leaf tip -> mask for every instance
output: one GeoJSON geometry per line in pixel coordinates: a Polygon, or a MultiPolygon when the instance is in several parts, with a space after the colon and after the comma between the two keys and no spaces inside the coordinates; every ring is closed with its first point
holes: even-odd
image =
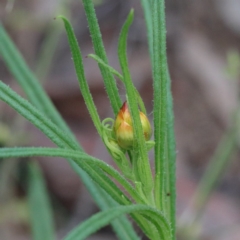
{"type": "Polygon", "coordinates": [[[131,8],[129,15],[133,15],[132,16],[134,15],[134,10],[135,9],[131,8]]]}
{"type": "Polygon", "coordinates": [[[58,19],[62,19],[64,21],[68,20],[62,15],[59,15],[54,18],[55,20],[58,19]]]}
{"type": "Polygon", "coordinates": [[[132,23],[134,16],[134,10],[132,7],[128,15],[127,20],[128,22],[129,20],[130,24],[132,23]]]}

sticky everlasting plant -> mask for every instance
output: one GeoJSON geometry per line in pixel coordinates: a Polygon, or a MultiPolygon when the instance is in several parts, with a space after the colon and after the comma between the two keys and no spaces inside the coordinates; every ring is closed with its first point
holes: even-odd
{"type": "MultiPolygon", "coordinates": [[[[111,224],[119,239],[139,239],[131,224],[124,214],[129,214],[149,239],[157,240],[162,239],[166,240],[175,239],[175,146],[173,130],[172,102],[166,56],[166,38],[164,4],[164,0],[141,1],[144,11],[148,35],[149,49],[152,66],[154,95],[153,100],[154,127],[150,125],[142,99],[132,82],[127,59],[127,35],[134,17],[134,11],[131,10],[121,30],[118,45],[118,55],[122,74],[118,72],[109,65],[95,14],[93,3],[88,0],[82,0],[85,10],[95,54],[88,54],[98,63],[115,118],[101,120],[98,114],[89,89],[85,76],[81,52],[73,30],[68,20],[63,15],[56,18],[63,20],[66,31],[81,92],[95,127],[112,158],[118,167],[119,171],[110,166],[103,161],[90,156],[83,151],[70,131],[57,112],[34,76],[30,71],[1,26],[0,31],[2,42],[0,46],[0,52],[9,68],[24,90],[30,102],[26,101],[2,82],[0,82],[0,98],[37,127],[59,147],[57,148],[6,148],[0,149],[0,158],[31,156],[55,156],[64,157],[79,175],[94,199],[102,211],[98,213],[76,227],[67,235],[64,239],[85,239],[91,234],[107,224],[111,224]],[[118,78],[123,82],[126,92],[126,102],[122,103],[118,91],[114,77],[118,78]],[[154,147],[154,172],[151,171],[148,151],[154,147]],[[153,132],[154,140],[149,140],[153,132]],[[122,186],[122,188],[117,187],[116,182],[122,186]]],[[[43,239],[52,239],[51,233],[43,239]]]]}

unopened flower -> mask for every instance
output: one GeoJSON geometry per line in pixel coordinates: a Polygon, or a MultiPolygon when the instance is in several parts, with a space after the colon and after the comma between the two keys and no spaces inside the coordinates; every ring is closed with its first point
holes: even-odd
{"type": "MultiPolygon", "coordinates": [[[[124,102],[115,120],[114,126],[113,127],[116,139],[119,146],[123,149],[131,149],[133,146],[134,141],[133,130],[132,122],[130,113],[127,104],[127,102],[124,102]]],[[[148,119],[144,113],[140,112],[139,111],[140,117],[145,139],[147,141],[150,139],[152,131],[151,126],[148,119]]]]}

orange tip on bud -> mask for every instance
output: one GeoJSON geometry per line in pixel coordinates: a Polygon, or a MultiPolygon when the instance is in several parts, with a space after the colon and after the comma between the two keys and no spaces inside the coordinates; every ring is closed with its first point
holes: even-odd
{"type": "MultiPolygon", "coordinates": [[[[113,128],[116,138],[118,145],[123,149],[128,150],[132,148],[134,143],[133,128],[131,117],[127,104],[127,102],[124,102],[115,120],[113,128]]],[[[144,113],[140,112],[139,111],[140,117],[145,139],[147,141],[150,139],[152,132],[150,123],[147,117],[144,113]]]]}

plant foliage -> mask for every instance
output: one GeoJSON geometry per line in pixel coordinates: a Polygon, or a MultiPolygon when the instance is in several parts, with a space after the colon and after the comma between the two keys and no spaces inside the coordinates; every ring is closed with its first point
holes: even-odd
{"type": "MultiPolygon", "coordinates": [[[[85,239],[91,234],[108,224],[112,224],[113,228],[120,239],[139,239],[127,218],[123,215],[128,213],[132,217],[146,235],[153,240],[164,240],[175,239],[175,148],[173,128],[172,102],[170,88],[170,80],[167,67],[166,48],[165,13],[163,0],[142,1],[148,33],[149,49],[153,72],[154,104],[153,108],[154,116],[154,141],[145,141],[139,109],[146,114],[146,109],[139,93],[133,84],[130,73],[127,56],[127,38],[130,27],[134,19],[134,11],[131,10],[121,30],[118,46],[118,56],[122,73],[118,72],[109,65],[92,1],[83,0],[84,7],[95,53],[88,55],[98,63],[112,108],[115,115],[119,112],[121,102],[114,76],[118,77],[124,84],[126,91],[126,98],[129,108],[133,129],[134,143],[131,149],[126,150],[117,145],[113,128],[114,119],[106,119],[101,121],[95,105],[85,76],[82,55],[73,29],[69,21],[63,16],[57,17],[63,20],[81,92],[97,132],[120,170],[119,172],[101,160],[90,156],[84,152],[40,85],[34,75],[29,69],[18,51],[4,30],[3,26],[0,26],[0,53],[10,70],[25,92],[29,100],[27,101],[0,81],[0,99],[6,103],[45,134],[58,148],[29,147],[5,148],[0,149],[0,158],[46,156],[66,158],[74,170],[78,173],[102,211],[96,214],[75,228],[66,236],[65,240],[85,239]],[[148,155],[148,151],[155,143],[155,174],[152,173],[148,155]],[[118,187],[116,182],[122,186],[123,190],[118,187]]],[[[31,179],[29,190],[30,205],[32,210],[34,239],[53,239],[53,225],[47,195],[39,169],[34,164],[29,167],[31,179]],[[46,210],[40,213],[34,207],[38,200],[34,196],[41,196],[46,210]],[[41,219],[37,219],[38,214],[42,215],[41,219]],[[43,233],[49,233],[46,237],[43,233]]]]}

